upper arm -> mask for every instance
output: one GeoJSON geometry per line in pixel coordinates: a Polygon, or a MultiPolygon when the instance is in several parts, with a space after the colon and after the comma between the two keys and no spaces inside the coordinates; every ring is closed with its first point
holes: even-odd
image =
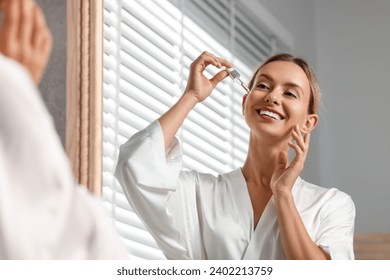
{"type": "Polygon", "coordinates": [[[351,197],[343,193],[339,192],[337,196],[331,198],[331,202],[322,215],[323,215],[316,238],[317,243],[321,248],[324,251],[328,254],[331,259],[354,259],[353,245],[353,241],[355,218],[355,207],[351,197]]]}

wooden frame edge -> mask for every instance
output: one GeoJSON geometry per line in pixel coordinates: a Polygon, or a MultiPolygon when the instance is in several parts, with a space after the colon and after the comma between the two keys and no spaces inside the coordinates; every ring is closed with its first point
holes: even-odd
{"type": "Polygon", "coordinates": [[[66,151],[70,159],[74,175],[79,183],[86,186],[88,190],[97,195],[101,195],[102,181],[102,85],[102,78],[103,64],[102,60],[103,50],[103,0],[90,0],[86,1],[76,0],[67,0],[67,7],[67,95],[66,118],[66,151]]]}

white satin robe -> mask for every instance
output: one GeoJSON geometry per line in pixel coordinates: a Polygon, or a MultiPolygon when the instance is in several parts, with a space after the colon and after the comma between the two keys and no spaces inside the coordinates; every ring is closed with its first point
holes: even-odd
{"type": "MultiPolygon", "coordinates": [[[[116,175],[124,190],[127,199],[146,226],[168,259],[286,259],[282,246],[274,202],[272,196],[254,230],[253,212],[245,180],[240,168],[216,177],[209,174],[203,174],[193,171],[181,171],[182,157],[179,141],[175,139],[170,147],[165,152],[162,132],[158,121],[154,121],[145,129],[136,134],[121,146],[116,175]]],[[[330,254],[332,259],[354,259],[353,240],[355,209],[350,196],[334,188],[330,189],[321,188],[298,178],[293,186],[293,196],[298,210],[312,240],[330,254]]]]}
{"type": "Polygon", "coordinates": [[[0,259],[128,259],[127,252],[103,208],[101,201],[87,192],[85,187],[79,187],[73,176],[69,162],[55,129],[53,121],[46,108],[38,91],[29,74],[22,65],[0,54],[0,259]]]}

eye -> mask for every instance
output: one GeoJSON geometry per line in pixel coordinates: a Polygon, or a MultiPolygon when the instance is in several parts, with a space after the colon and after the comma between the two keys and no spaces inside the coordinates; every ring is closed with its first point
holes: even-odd
{"type": "Polygon", "coordinates": [[[284,93],[286,96],[297,99],[297,96],[294,92],[288,91],[284,93]]]}
{"type": "Polygon", "coordinates": [[[261,90],[267,90],[270,88],[264,83],[260,83],[256,85],[256,89],[257,88],[261,90]]]}

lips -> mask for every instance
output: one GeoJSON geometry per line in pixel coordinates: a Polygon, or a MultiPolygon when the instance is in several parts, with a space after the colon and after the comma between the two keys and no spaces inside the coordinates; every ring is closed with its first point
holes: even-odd
{"type": "Polygon", "coordinates": [[[269,117],[276,120],[282,120],[285,118],[282,115],[275,111],[268,109],[256,109],[256,112],[260,115],[269,117]]]}

